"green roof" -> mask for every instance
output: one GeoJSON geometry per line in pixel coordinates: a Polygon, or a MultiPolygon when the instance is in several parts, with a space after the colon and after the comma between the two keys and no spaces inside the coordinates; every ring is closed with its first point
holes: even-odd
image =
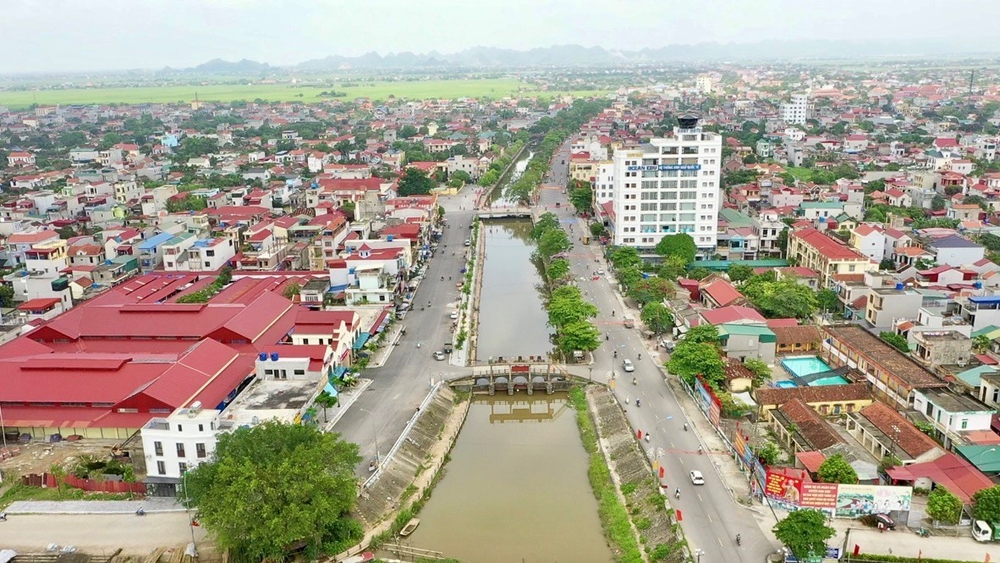
{"type": "Polygon", "coordinates": [[[726,221],[731,227],[748,227],[753,225],[753,221],[750,216],[733,209],[728,208],[724,208],[719,211],[720,218],[726,221]]]}
{"type": "Polygon", "coordinates": [[[700,267],[716,271],[726,271],[731,265],[746,265],[755,268],[773,268],[786,267],[790,264],[787,260],[773,259],[767,260],[736,260],[732,261],[724,260],[709,260],[692,262],[690,265],[694,267],[700,267]]]}
{"type": "Polygon", "coordinates": [[[984,473],[996,473],[1000,472],[1000,447],[991,445],[961,445],[955,447],[959,454],[978,469],[984,473]]]}
{"type": "Polygon", "coordinates": [[[972,387],[978,388],[981,382],[981,376],[996,373],[998,370],[994,366],[982,365],[956,374],[956,377],[972,387]]]}
{"type": "Polygon", "coordinates": [[[970,338],[975,338],[978,336],[985,335],[992,340],[1000,337],[1000,327],[993,325],[988,326],[971,332],[970,338]]]}
{"type": "Polygon", "coordinates": [[[745,336],[757,336],[760,342],[776,342],[776,335],[767,326],[725,323],[717,326],[720,338],[724,340],[730,335],[745,336]]]}

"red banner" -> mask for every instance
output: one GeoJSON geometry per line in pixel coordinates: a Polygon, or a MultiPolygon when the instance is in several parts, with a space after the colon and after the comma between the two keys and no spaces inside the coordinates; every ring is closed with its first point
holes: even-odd
{"type": "Polygon", "coordinates": [[[800,487],[801,495],[800,506],[812,508],[822,508],[831,509],[836,508],[838,492],[839,488],[837,484],[803,482],[800,487]]]}
{"type": "Polygon", "coordinates": [[[791,504],[798,505],[801,497],[801,480],[789,477],[781,473],[778,473],[768,470],[765,483],[765,495],[791,504]]]}

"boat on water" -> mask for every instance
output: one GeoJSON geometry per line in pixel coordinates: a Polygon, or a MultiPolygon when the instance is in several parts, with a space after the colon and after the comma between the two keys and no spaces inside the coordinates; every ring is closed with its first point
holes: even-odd
{"type": "Polygon", "coordinates": [[[417,518],[412,518],[400,531],[398,536],[405,537],[410,535],[418,526],[421,521],[417,518]]]}

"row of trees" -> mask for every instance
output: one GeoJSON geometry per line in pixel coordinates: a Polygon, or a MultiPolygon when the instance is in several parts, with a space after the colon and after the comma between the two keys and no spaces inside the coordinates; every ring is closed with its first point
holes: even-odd
{"type": "Polygon", "coordinates": [[[530,238],[535,241],[537,246],[536,255],[545,265],[550,290],[547,304],[548,322],[556,331],[554,338],[556,346],[563,355],[569,355],[576,351],[593,351],[599,346],[599,332],[590,320],[598,315],[598,308],[586,300],[578,287],[567,283],[571,278],[568,260],[556,256],[572,248],[572,244],[567,233],[561,228],[557,216],[552,213],[545,213],[539,217],[530,234],[530,238]]]}

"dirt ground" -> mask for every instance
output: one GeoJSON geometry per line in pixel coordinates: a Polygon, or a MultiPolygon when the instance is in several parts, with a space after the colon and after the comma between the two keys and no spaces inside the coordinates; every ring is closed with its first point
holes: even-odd
{"type": "Polygon", "coordinates": [[[112,440],[102,440],[85,439],[75,442],[69,442],[65,441],[56,443],[34,442],[27,444],[8,444],[8,450],[15,453],[13,457],[0,461],[0,472],[6,482],[10,476],[19,476],[34,473],[42,473],[48,471],[55,464],[62,466],[70,465],[78,458],[83,455],[89,455],[100,458],[109,458],[112,447],[120,441],[112,440]]]}
{"type": "MultiPolygon", "coordinates": [[[[44,552],[46,547],[53,542],[61,546],[73,545],[78,551],[97,556],[109,556],[120,547],[124,555],[147,555],[153,551],[151,543],[161,548],[183,550],[192,539],[186,512],[172,513],[151,513],[141,518],[131,514],[97,515],[93,514],[79,515],[48,514],[40,515],[10,515],[7,521],[0,523],[0,546],[22,552],[44,552]]],[[[210,550],[203,527],[195,527],[195,540],[200,552],[208,556],[210,550]]]]}

